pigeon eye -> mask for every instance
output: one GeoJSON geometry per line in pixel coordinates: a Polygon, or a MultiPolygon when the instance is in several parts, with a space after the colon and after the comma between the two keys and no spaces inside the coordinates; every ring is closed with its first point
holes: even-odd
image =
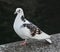
{"type": "Polygon", "coordinates": [[[20,10],[17,11],[20,12],[20,10]]]}
{"type": "Polygon", "coordinates": [[[19,11],[20,11],[20,10],[19,9],[19,11]]]}

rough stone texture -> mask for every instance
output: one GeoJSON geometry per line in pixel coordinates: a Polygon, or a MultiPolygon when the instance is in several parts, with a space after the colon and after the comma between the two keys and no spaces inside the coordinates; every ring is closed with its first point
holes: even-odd
{"type": "Polygon", "coordinates": [[[60,34],[56,34],[52,36],[51,39],[53,43],[52,44],[48,44],[45,40],[43,41],[31,40],[31,38],[28,42],[30,43],[26,46],[20,46],[20,42],[8,43],[9,44],[0,45],[0,52],[60,52],[60,34]]]}

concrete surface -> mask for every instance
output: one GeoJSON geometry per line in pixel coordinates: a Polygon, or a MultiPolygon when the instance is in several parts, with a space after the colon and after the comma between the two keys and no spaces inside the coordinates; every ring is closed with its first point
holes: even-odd
{"type": "Polygon", "coordinates": [[[29,44],[26,46],[20,46],[20,43],[21,41],[10,43],[2,45],[0,45],[0,52],[60,52],[60,34],[56,34],[52,35],[51,39],[53,43],[51,44],[50,44],[46,41],[45,40],[41,41],[35,40],[28,40],[29,44]]]}

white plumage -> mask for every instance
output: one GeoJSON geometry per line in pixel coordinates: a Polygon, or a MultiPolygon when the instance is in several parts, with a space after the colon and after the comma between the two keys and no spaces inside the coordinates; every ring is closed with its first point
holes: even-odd
{"type": "Polygon", "coordinates": [[[23,8],[17,8],[15,12],[16,15],[17,13],[17,15],[14,22],[13,27],[15,31],[21,38],[26,40],[30,38],[35,39],[41,40],[44,39],[48,41],[49,43],[53,43],[52,42],[50,39],[51,36],[47,34],[42,31],[35,25],[30,22],[26,19],[24,17],[24,13],[22,9],[23,8]]]}

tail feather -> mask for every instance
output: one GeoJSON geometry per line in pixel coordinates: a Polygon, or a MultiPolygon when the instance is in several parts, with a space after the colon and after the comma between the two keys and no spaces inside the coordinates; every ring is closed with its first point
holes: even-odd
{"type": "Polygon", "coordinates": [[[49,39],[44,39],[50,43],[51,43],[53,42],[49,39]]]}

